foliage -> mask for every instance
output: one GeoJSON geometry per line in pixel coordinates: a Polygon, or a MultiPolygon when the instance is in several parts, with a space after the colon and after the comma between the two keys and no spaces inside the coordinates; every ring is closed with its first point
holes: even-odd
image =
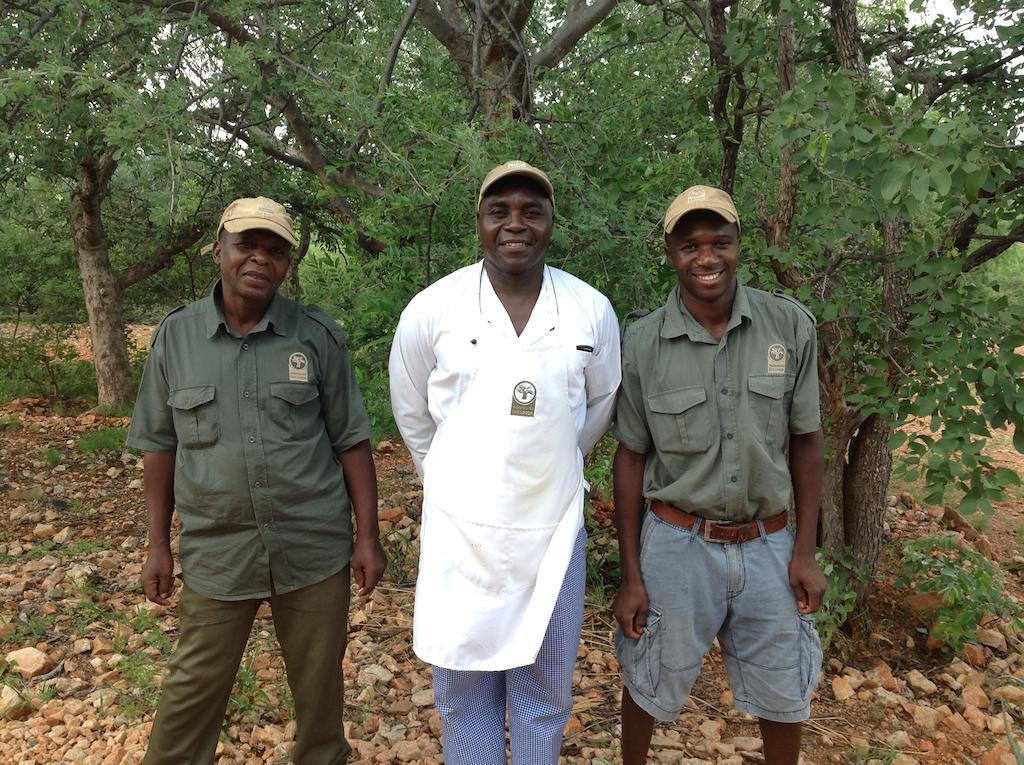
{"type": "Polygon", "coordinates": [[[125,439],[128,432],[123,428],[105,426],[86,432],[76,440],[76,448],[85,453],[94,453],[100,451],[119,451],[125,449],[125,439]]]}
{"type": "Polygon", "coordinates": [[[37,324],[31,327],[22,327],[15,333],[0,332],[0,401],[23,397],[39,397],[58,402],[96,396],[91,363],[79,359],[67,339],[70,333],[67,324],[37,324]]]}
{"type": "Polygon", "coordinates": [[[613,497],[613,463],[617,442],[609,432],[600,440],[586,457],[585,462],[585,477],[590,485],[591,496],[610,501],[613,497]]]}
{"type": "Polygon", "coordinates": [[[858,567],[851,553],[847,549],[837,555],[827,556],[820,549],[816,554],[817,561],[827,580],[827,587],[822,599],[821,606],[814,619],[823,649],[827,652],[840,636],[840,629],[854,612],[857,603],[858,593],[869,574],[863,567],[858,567]]]}
{"type": "Polygon", "coordinates": [[[941,604],[936,613],[931,635],[955,653],[974,638],[980,621],[986,614],[1009,620],[1017,630],[1024,626],[1024,608],[1005,594],[1003,587],[1003,574],[999,567],[979,554],[960,546],[948,536],[930,536],[905,543],[896,586],[912,588],[920,592],[935,592],[941,596],[941,604]]]}

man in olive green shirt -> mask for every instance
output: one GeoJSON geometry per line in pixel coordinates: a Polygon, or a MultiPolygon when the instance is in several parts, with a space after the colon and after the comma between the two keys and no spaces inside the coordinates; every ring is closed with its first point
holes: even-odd
{"type": "Polygon", "coordinates": [[[146,765],[207,765],[213,761],[226,706],[256,612],[263,600],[270,603],[295,703],[297,731],[292,757],[296,765],[339,765],[351,752],[342,727],[342,659],[345,648],[351,572],[363,596],[373,590],[387,563],[378,540],[376,476],[369,444],[370,427],[340,327],[321,309],[296,303],[276,294],[288,271],[294,236],[290,217],[279,203],[259,197],[235,200],[224,210],[212,254],[221,276],[210,296],[170,313],[154,334],[127,442],[144,451],[145,498],[150,540],[141,582],[147,599],[166,606],[174,587],[170,529],[175,509],[181,522],[180,551],[184,585],[180,600],[181,634],[162,693],[146,757],[146,765]],[[354,508],[358,534],[353,534],[351,515],[354,508]]]}
{"type": "Polygon", "coordinates": [[[810,614],[818,609],[826,582],[813,556],[823,473],[823,439],[820,422],[814,317],[791,298],[738,285],[735,275],[740,256],[740,220],[729,195],[719,189],[695,185],[676,198],[665,215],[665,253],[679,280],[665,306],[633,324],[624,335],[622,384],[617,405],[614,489],[623,579],[613,607],[620,627],[616,643],[625,682],[622,711],[624,765],[645,763],[655,720],[674,721],[687,698],[707,650],[718,638],[737,709],[759,717],[766,765],[797,765],[802,727],[821,665],[821,648],[810,614]],[[791,499],[796,509],[796,539],[785,526],[791,499]]]}

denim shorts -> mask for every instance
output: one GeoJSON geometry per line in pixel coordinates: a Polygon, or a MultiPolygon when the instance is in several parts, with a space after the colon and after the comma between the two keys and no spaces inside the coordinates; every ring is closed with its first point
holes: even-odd
{"type": "Polygon", "coordinates": [[[718,637],[737,710],[776,722],[801,722],[809,717],[811,696],[821,670],[822,650],[813,619],[798,613],[796,600],[787,575],[794,539],[788,528],[739,545],[706,542],[699,533],[670,524],[647,511],[642,525],[640,556],[642,574],[650,604],[645,631],[639,639],[627,639],[619,628],[616,641],[624,682],[636,704],[661,722],[675,721],[691,691],[705,654],[718,637]]]}

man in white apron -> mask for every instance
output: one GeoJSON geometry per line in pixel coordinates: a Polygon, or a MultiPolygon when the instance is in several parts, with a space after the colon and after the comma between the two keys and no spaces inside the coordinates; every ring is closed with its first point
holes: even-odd
{"type": "Polygon", "coordinates": [[[572,675],[582,622],[585,566],[583,457],[609,427],[620,377],[618,324],[608,299],[580,280],[544,263],[554,224],[554,191],[546,174],[524,162],[512,160],[493,169],[482,182],[477,203],[477,222],[483,260],[446,276],[416,296],[402,314],[392,348],[389,368],[393,414],[425,486],[414,622],[414,651],[433,667],[436,703],[444,726],[444,755],[447,765],[505,765],[505,721],[507,712],[514,765],[556,764],[572,700],[572,675]]]}

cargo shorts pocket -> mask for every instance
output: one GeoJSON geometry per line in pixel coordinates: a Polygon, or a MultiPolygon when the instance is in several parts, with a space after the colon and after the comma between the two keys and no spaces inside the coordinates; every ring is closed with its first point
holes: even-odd
{"type": "Polygon", "coordinates": [[[661,662],[661,626],[662,612],[650,607],[643,635],[637,639],[626,638],[620,629],[618,634],[619,640],[619,657],[625,670],[626,675],[632,686],[639,694],[654,699],[660,678],[661,662]]]}
{"type": "Polygon", "coordinates": [[[771,444],[780,444],[785,442],[788,427],[790,403],[795,382],[794,375],[779,375],[757,374],[748,376],[748,388],[752,395],[750,397],[751,408],[754,414],[754,425],[759,440],[771,444]]]}
{"type": "Polygon", "coordinates": [[[312,383],[286,382],[270,383],[269,415],[271,420],[279,429],[278,437],[286,441],[305,440],[318,434],[323,425],[320,414],[318,385],[312,383]]]}
{"type": "Polygon", "coordinates": [[[201,385],[170,390],[167,402],[172,411],[172,418],[178,443],[182,448],[201,448],[213,445],[219,439],[219,421],[214,403],[215,385],[201,385]]]}
{"type": "Polygon", "coordinates": [[[661,451],[682,454],[693,454],[707,451],[711,442],[711,431],[706,392],[703,385],[696,385],[648,395],[648,407],[650,411],[649,425],[655,442],[661,451]]]}
{"type": "Polygon", "coordinates": [[[813,618],[800,614],[799,619],[799,625],[801,632],[801,681],[803,692],[803,699],[808,702],[817,685],[823,661],[823,654],[819,636],[813,618]]]}

